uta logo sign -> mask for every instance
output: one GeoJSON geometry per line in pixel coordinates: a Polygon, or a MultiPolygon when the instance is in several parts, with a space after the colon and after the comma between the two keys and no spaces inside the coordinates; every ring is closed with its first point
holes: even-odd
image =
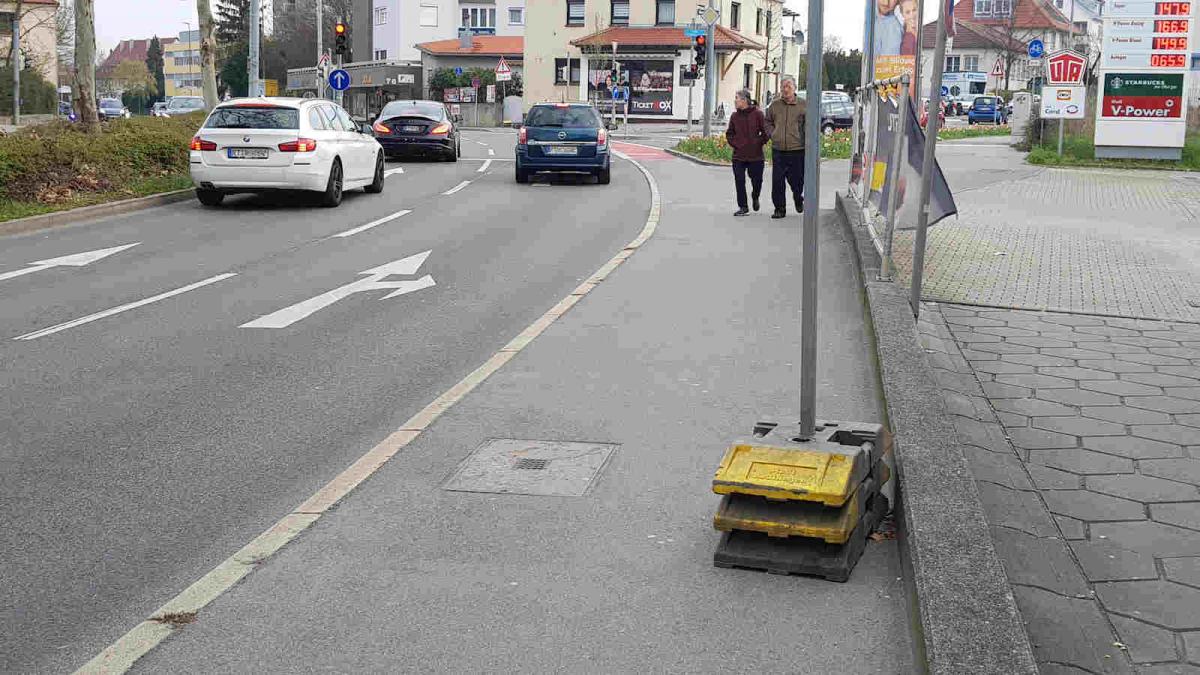
{"type": "Polygon", "coordinates": [[[1086,64],[1086,59],[1081,55],[1075,52],[1063,49],[1052,54],[1047,59],[1047,83],[1053,85],[1076,85],[1082,83],[1086,64]]]}

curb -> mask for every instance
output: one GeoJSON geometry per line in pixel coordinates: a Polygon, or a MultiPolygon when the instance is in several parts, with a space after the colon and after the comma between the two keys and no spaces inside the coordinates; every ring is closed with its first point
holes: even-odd
{"type": "Polygon", "coordinates": [[[914,631],[917,662],[931,674],[1035,675],[1039,672],[1026,631],[1001,560],[996,553],[975,481],[919,339],[906,290],[893,283],[876,281],[880,261],[865,229],[858,224],[857,210],[840,191],[837,195],[837,213],[847,237],[854,245],[854,258],[868,311],[867,316],[877,355],[888,419],[894,435],[898,472],[898,502],[895,511],[899,528],[901,556],[914,631]]]}
{"type": "Polygon", "coordinates": [[[0,222],[0,236],[24,233],[71,224],[102,217],[127,213],[183,201],[194,198],[194,190],[189,188],[159,194],[88,206],[40,215],[0,222]]]}
{"type": "Polygon", "coordinates": [[[669,148],[662,148],[668,153],[675,156],[692,162],[700,165],[713,167],[728,168],[733,164],[715,162],[704,160],[682,152],[669,148]]]}

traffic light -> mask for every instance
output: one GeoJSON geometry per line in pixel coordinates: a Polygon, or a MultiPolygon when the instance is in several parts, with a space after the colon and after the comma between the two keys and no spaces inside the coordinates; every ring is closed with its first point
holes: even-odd
{"type": "Polygon", "coordinates": [[[707,36],[701,35],[696,37],[693,42],[694,56],[694,63],[698,66],[702,67],[705,65],[707,56],[707,36]]]}
{"type": "Polygon", "coordinates": [[[345,23],[339,21],[334,25],[335,39],[335,53],[339,55],[344,55],[348,51],[347,46],[348,28],[345,23]]]}

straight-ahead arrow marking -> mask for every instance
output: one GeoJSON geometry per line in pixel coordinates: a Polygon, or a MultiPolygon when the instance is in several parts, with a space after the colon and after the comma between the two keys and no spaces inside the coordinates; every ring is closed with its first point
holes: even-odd
{"type": "Polygon", "coordinates": [[[387,277],[395,275],[415,275],[432,251],[420,253],[358,273],[366,277],[241,325],[244,328],[285,328],[351,295],[361,292],[379,290],[393,290],[381,299],[388,299],[437,285],[429,274],[417,280],[395,281],[383,281],[387,277]]]}
{"type": "Polygon", "coordinates": [[[51,268],[62,266],[81,267],[136,246],[141,242],[131,244],[69,255],[55,258],[31,262],[29,267],[1,274],[0,281],[2,281],[51,268]]]}

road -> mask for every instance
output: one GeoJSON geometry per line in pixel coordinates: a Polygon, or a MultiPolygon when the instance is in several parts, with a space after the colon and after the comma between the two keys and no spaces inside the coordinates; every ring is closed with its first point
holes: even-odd
{"type": "Polygon", "coordinates": [[[612,186],[571,182],[517,187],[512,174],[513,133],[468,132],[460,163],[393,163],[383,195],[349,194],[338,210],[308,207],[291,200],[239,196],[215,211],[191,201],[91,223],[3,239],[0,249],[0,519],[0,587],[0,672],[59,672],[77,667],[271,524],[520,332],[637,235],[646,220],[650,197],[644,178],[626,161],[615,162],[612,186]],[[62,257],[94,251],[96,260],[62,257]]]}

